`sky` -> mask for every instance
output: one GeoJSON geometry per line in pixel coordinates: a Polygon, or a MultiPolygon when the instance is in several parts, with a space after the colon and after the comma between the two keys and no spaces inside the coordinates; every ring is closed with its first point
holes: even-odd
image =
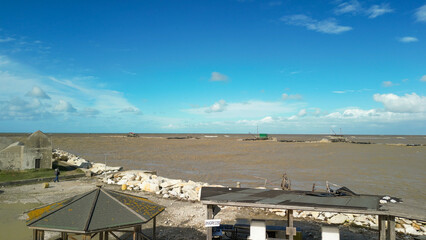
{"type": "Polygon", "coordinates": [[[273,134],[327,134],[333,130],[345,134],[426,134],[426,1],[338,0],[311,1],[301,0],[268,0],[125,1],[25,1],[2,1],[0,12],[0,132],[32,132],[37,130],[62,133],[253,133],[257,131],[273,134]]]}

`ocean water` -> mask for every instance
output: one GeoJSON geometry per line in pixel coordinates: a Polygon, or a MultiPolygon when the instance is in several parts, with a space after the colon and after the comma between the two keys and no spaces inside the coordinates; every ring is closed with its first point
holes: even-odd
{"type": "MultiPolygon", "coordinates": [[[[402,198],[406,203],[423,206],[426,198],[426,136],[346,135],[347,139],[354,142],[370,142],[370,144],[334,143],[318,143],[328,135],[270,135],[280,140],[309,141],[303,142],[256,141],[240,141],[252,135],[210,134],[141,134],[136,138],[130,138],[123,134],[50,134],[54,147],[73,153],[93,162],[104,162],[112,166],[123,166],[125,170],[138,169],[156,170],[158,174],[165,177],[207,182],[211,184],[218,184],[235,187],[237,180],[244,187],[254,187],[266,185],[267,188],[279,187],[282,174],[286,172],[291,181],[293,189],[310,190],[314,182],[318,189],[324,188],[326,181],[345,186],[358,193],[389,195],[402,198]],[[194,137],[189,139],[166,139],[170,137],[184,137],[186,136],[194,137]],[[419,144],[423,146],[407,146],[407,144],[419,144]]],[[[23,135],[14,135],[9,137],[19,138],[23,135]]]]}

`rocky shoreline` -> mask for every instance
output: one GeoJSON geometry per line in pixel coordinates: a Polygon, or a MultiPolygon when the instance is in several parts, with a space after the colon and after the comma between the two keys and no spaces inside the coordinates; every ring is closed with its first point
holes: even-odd
{"type": "MultiPolygon", "coordinates": [[[[138,170],[121,171],[122,167],[111,167],[101,163],[92,163],[84,159],[62,150],[54,149],[55,159],[66,159],[67,163],[74,166],[88,169],[98,177],[99,181],[112,185],[119,185],[123,191],[142,191],[157,195],[165,199],[169,198],[195,202],[199,201],[200,191],[203,186],[212,186],[225,187],[218,185],[212,185],[202,182],[187,181],[179,179],[171,179],[159,176],[154,172],[150,171],[138,170]]],[[[293,211],[294,218],[316,221],[329,224],[334,224],[350,226],[354,226],[376,230],[378,229],[378,221],[377,216],[357,214],[303,211],[293,211]]],[[[402,218],[396,218],[396,232],[416,236],[426,236],[426,223],[402,218]]],[[[268,209],[268,211],[280,217],[285,217],[286,211],[279,209],[268,209]]]]}

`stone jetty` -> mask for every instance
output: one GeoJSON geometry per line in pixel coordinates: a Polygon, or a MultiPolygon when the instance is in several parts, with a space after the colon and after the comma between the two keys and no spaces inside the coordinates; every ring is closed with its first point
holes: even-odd
{"type": "MultiPolygon", "coordinates": [[[[139,170],[135,170],[121,171],[123,167],[111,167],[101,163],[93,163],[62,150],[55,149],[53,153],[55,158],[65,160],[68,164],[83,168],[89,169],[93,174],[98,175],[99,180],[107,184],[120,185],[123,191],[143,191],[158,195],[163,198],[172,198],[187,201],[199,201],[202,186],[221,187],[225,187],[220,185],[212,185],[202,182],[196,182],[189,180],[175,179],[171,179],[157,175],[155,171],[139,170]]],[[[377,216],[369,215],[305,211],[293,211],[294,217],[303,220],[311,220],[330,224],[347,225],[374,229],[378,230],[378,221],[377,216]]],[[[400,218],[396,218],[396,223],[395,230],[400,233],[418,236],[426,236],[426,222],[422,222],[400,218]]],[[[286,211],[281,209],[266,209],[270,212],[282,217],[286,216],[286,211]]],[[[390,203],[395,204],[392,200],[385,198],[381,200],[382,204],[390,203]]]]}

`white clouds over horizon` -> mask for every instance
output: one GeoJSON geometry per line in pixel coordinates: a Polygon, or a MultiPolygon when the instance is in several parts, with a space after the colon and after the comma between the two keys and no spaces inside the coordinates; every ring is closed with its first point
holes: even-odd
{"type": "Polygon", "coordinates": [[[426,112],[426,96],[419,96],[415,93],[411,94],[405,94],[404,96],[400,96],[393,94],[374,94],[373,99],[377,102],[381,102],[384,106],[386,110],[390,112],[401,113],[413,113],[426,112]]]}
{"type": "Polygon", "coordinates": [[[280,20],[284,22],[289,25],[299,26],[303,26],[309,30],[317,31],[318,32],[330,34],[339,34],[348,31],[352,30],[352,27],[339,25],[336,20],[332,18],[324,20],[317,20],[303,14],[297,14],[295,15],[291,15],[282,17],[280,20]]]}

